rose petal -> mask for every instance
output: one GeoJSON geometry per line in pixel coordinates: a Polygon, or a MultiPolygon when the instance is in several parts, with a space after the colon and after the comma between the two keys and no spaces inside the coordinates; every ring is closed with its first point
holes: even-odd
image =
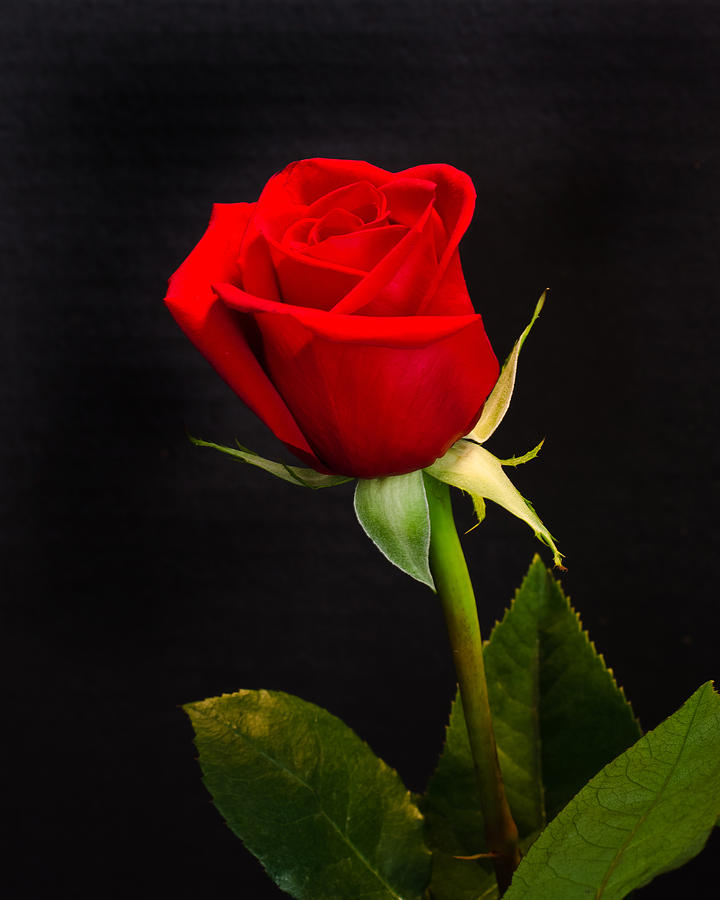
{"type": "Polygon", "coordinates": [[[451,166],[444,164],[430,164],[415,167],[398,173],[398,177],[402,176],[431,181],[436,185],[435,201],[434,206],[441,219],[448,237],[447,245],[440,263],[440,269],[443,270],[471,221],[475,206],[476,194],[473,183],[467,174],[451,166]]]}
{"type": "Polygon", "coordinates": [[[230,386],[294,453],[314,467],[321,466],[289,410],[258,361],[250,344],[257,335],[253,335],[254,325],[251,319],[236,314],[218,299],[211,286],[211,279],[239,281],[237,261],[239,247],[255,204],[239,203],[235,204],[215,204],[208,228],[199,243],[170,279],[165,301],[181,328],[230,386]]]}
{"type": "Polygon", "coordinates": [[[219,282],[213,284],[213,290],[229,308],[246,313],[266,313],[295,319],[309,332],[325,340],[364,344],[368,343],[389,347],[407,348],[420,347],[439,338],[448,337],[468,327],[482,317],[473,312],[465,315],[440,315],[405,317],[348,315],[302,306],[296,306],[253,296],[232,284],[219,282]]]}
{"type": "MultiPolygon", "coordinates": [[[[332,207],[353,197],[358,203],[377,202],[382,206],[386,203],[385,197],[377,192],[374,184],[382,184],[392,177],[390,173],[359,161],[309,159],[292,164],[269,180],[258,201],[252,227],[263,234],[269,246],[272,264],[282,298],[290,303],[328,310],[344,298],[366,275],[363,270],[337,262],[305,256],[283,241],[284,234],[299,219],[315,218],[323,211],[328,201],[332,207]],[[315,202],[319,201],[311,216],[309,211],[315,202]],[[327,200],[339,188],[339,193],[327,200]]],[[[259,296],[267,296],[267,291],[252,291],[259,296]]]]}
{"type": "Polygon", "coordinates": [[[363,229],[350,234],[337,235],[326,239],[320,243],[303,248],[301,252],[307,256],[347,266],[368,272],[385,256],[386,256],[409,231],[405,226],[395,225],[374,229],[363,229]]]}
{"type": "Polygon", "coordinates": [[[465,315],[475,312],[467,288],[462,269],[458,250],[454,251],[446,268],[442,278],[434,294],[428,295],[425,301],[418,310],[418,315],[425,316],[465,315]]]}
{"type": "MultiPolygon", "coordinates": [[[[280,242],[287,228],[294,222],[309,215],[308,208],[338,189],[346,190],[358,182],[377,187],[387,182],[393,177],[391,173],[361,161],[324,159],[319,158],[298,161],[290,165],[270,179],[263,190],[257,203],[256,216],[258,226],[268,237],[280,242]]],[[[323,209],[321,201],[320,214],[333,206],[323,209]]],[[[313,213],[311,217],[318,217],[319,213],[313,213]]]]}
{"type": "MultiPolygon", "coordinates": [[[[438,306],[434,299],[447,267],[463,235],[470,224],[474,210],[476,195],[473,183],[467,174],[451,166],[444,164],[428,164],[406,170],[397,175],[431,181],[436,184],[434,207],[440,218],[447,236],[447,242],[440,256],[434,276],[415,311],[425,310],[428,305],[438,306]]],[[[436,238],[439,232],[435,225],[436,238]]]]}
{"type": "Polygon", "coordinates": [[[472,216],[475,193],[469,177],[453,167],[441,164],[421,166],[394,174],[359,161],[311,159],[294,164],[271,179],[260,197],[256,216],[257,226],[267,237],[282,297],[290,303],[324,309],[334,308],[336,312],[372,315],[413,315],[434,297],[454,251],[472,216]],[[278,251],[279,240],[292,222],[305,217],[309,206],[319,200],[321,209],[332,191],[369,190],[355,184],[362,181],[384,188],[382,192],[395,205],[399,215],[409,220],[416,216],[424,195],[429,198],[434,184],[435,205],[444,227],[439,227],[436,216],[426,210],[414,221],[411,231],[385,255],[368,255],[366,261],[353,256],[351,262],[376,263],[369,275],[365,276],[361,265],[342,265],[340,254],[328,253],[313,271],[307,268],[309,257],[291,252],[278,251]],[[399,189],[391,187],[394,182],[402,183],[399,189]],[[346,184],[349,177],[354,179],[351,185],[346,184]],[[307,289],[313,283],[312,296],[307,289]],[[431,216],[429,228],[426,217],[431,216]]]}
{"type": "Polygon", "coordinates": [[[269,248],[265,236],[258,232],[252,217],[241,245],[238,263],[241,274],[240,277],[243,288],[252,294],[274,300],[281,300],[281,294],[269,248]]]}
{"type": "Polygon", "coordinates": [[[367,181],[359,181],[339,188],[319,198],[308,208],[307,215],[318,217],[322,216],[333,209],[344,209],[356,214],[366,223],[377,221],[385,217],[387,209],[387,200],[384,194],[367,181]]]}
{"type": "Polygon", "coordinates": [[[279,285],[282,299],[291,304],[329,310],[351,291],[366,276],[364,271],[328,261],[315,259],[305,254],[305,248],[301,251],[280,245],[271,239],[267,239],[275,276],[279,285]]]}
{"type": "Polygon", "coordinates": [[[389,211],[389,217],[392,222],[412,227],[423,214],[430,203],[434,200],[436,185],[430,181],[412,178],[397,178],[384,185],[380,190],[386,198],[389,211]]]}
{"type": "Polygon", "coordinates": [[[299,249],[305,246],[308,242],[309,234],[318,222],[315,218],[303,218],[293,223],[285,232],[282,239],[282,245],[293,249],[299,249]]]}
{"type": "MultiPolygon", "coordinates": [[[[371,315],[415,315],[428,304],[437,310],[438,304],[434,299],[455,250],[472,217],[475,199],[475,191],[469,176],[449,165],[437,164],[416,167],[397,174],[384,188],[391,193],[389,200],[400,208],[401,198],[393,195],[389,187],[392,181],[431,183],[435,185],[433,207],[429,207],[403,241],[375,267],[368,277],[364,280],[334,308],[338,312],[371,315]],[[447,236],[444,248],[437,246],[440,256],[436,264],[435,248],[442,237],[447,236]],[[434,207],[444,227],[440,231],[434,213],[429,211],[434,207]],[[427,227],[426,216],[430,217],[430,227],[427,227]]],[[[464,298],[460,298],[456,303],[464,303],[464,298]]],[[[418,197],[418,193],[409,196],[418,197]]]]}
{"type": "Polygon", "coordinates": [[[447,234],[436,209],[433,209],[431,216],[432,227],[436,254],[436,259],[439,263],[443,256],[447,245],[447,234]]]}
{"type": "Polygon", "coordinates": [[[413,471],[431,464],[472,427],[497,377],[499,367],[478,315],[457,316],[385,317],[348,316],[300,308],[255,298],[228,284],[216,284],[215,289],[227,305],[252,314],[263,335],[268,371],[317,455],[331,472],[367,478],[413,471]]]}
{"type": "Polygon", "coordinates": [[[366,181],[377,188],[386,183],[393,177],[392,173],[364,161],[320,158],[310,158],[292,163],[272,179],[268,186],[277,179],[278,183],[274,187],[281,189],[294,203],[310,205],[320,198],[339,188],[343,188],[352,183],[366,181]]]}
{"type": "Polygon", "coordinates": [[[335,313],[381,316],[413,316],[434,282],[437,268],[432,227],[429,223],[433,207],[431,203],[408,232],[377,264],[367,276],[333,307],[335,313]]]}
{"type": "Polygon", "coordinates": [[[321,217],[309,234],[308,244],[317,244],[330,237],[354,232],[363,227],[364,222],[360,217],[345,209],[333,208],[321,217]]]}

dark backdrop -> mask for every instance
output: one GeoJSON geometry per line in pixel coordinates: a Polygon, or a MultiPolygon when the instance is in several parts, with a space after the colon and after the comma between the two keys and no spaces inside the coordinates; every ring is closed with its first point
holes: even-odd
{"type": "MultiPolygon", "coordinates": [[[[2,299],[4,576],[10,639],[5,689],[19,718],[8,737],[22,836],[17,897],[167,896],[281,897],[221,821],[201,786],[188,724],[177,704],[241,687],[284,689],[325,706],[348,721],[413,789],[422,790],[439,751],[454,680],[437,604],[429,592],[389,567],[353,521],[350,486],[313,495],[188,444],[184,428],[209,439],[241,442],[274,457],[279,447],[185,339],[162,304],[166,280],[203,233],[213,201],[254,200],[269,176],[293,159],[316,155],[365,159],[394,170],[429,161],[446,161],[470,173],[478,191],[477,213],[461,250],[470,291],[500,357],[508,351],[546,285],[552,297],[525,350],[514,406],[491,448],[503,457],[548,436],[541,458],[517,473],[517,482],[559,538],[570,568],[562,581],[647,729],[656,725],[706,679],[718,675],[716,383],[720,14],[714,2],[667,0],[455,0],[445,3],[367,0],[182,0],[22,0],[2,11],[2,299]]],[[[527,528],[492,508],[484,525],[465,539],[487,634],[538,548],[527,528]]],[[[700,879],[716,867],[710,850],[681,874],[665,875],[642,897],[713,896],[700,879]]],[[[471,524],[470,507],[458,504],[460,524],[471,524]]]]}

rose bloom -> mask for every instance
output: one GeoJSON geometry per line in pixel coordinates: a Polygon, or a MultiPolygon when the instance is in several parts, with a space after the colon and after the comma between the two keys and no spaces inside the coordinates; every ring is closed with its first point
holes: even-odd
{"type": "Polygon", "coordinates": [[[430,164],[392,173],[365,162],[317,158],[295,162],[270,179],[256,203],[215,204],[207,232],[170,280],[166,302],[181,328],[238,395],[297,457],[319,471],[366,478],[405,473],[429,466],[474,425],[500,371],[479,315],[474,312],[461,270],[457,246],[473,215],[475,192],[469,176],[446,164],[430,164]]]}

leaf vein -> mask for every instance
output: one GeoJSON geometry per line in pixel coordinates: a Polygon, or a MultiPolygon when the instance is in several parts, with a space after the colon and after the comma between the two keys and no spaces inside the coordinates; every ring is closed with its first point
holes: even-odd
{"type": "MultiPolygon", "coordinates": [[[[696,717],[700,704],[696,701],[689,724],[686,727],[682,742],[675,759],[668,772],[662,785],[656,793],[656,797],[640,817],[631,831],[618,849],[595,895],[595,900],[602,897],[613,873],[617,867],[624,851],[641,826],[647,819],[652,810],[657,806],[661,799],[664,791],[682,756],[686,746],[688,738],[696,717]]],[[[629,763],[626,759],[626,776],[629,763]]]]}
{"type": "Polygon", "coordinates": [[[336,824],[323,807],[321,800],[316,791],[311,785],[277,759],[269,754],[248,735],[239,730],[233,723],[206,711],[195,707],[196,711],[226,728],[243,741],[248,744],[261,756],[296,780],[312,794],[318,806],[318,811],[340,838],[388,892],[390,896],[399,900],[404,900],[389,884],[358,848],[351,842],[349,838],[336,824]]]}

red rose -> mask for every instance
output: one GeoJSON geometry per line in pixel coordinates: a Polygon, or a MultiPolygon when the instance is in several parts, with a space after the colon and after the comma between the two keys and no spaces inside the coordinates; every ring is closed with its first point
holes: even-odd
{"type": "Polygon", "coordinates": [[[293,163],[270,180],[256,203],[217,204],[203,238],[170,280],[166,301],[180,326],[235,391],[294,454],[317,470],[366,478],[404,473],[428,466],[473,427],[500,370],[479,316],[475,314],[464,282],[457,246],[471,219],[476,193],[468,176],[447,164],[424,165],[393,174],[362,161],[313,159],[293,163]]]}

